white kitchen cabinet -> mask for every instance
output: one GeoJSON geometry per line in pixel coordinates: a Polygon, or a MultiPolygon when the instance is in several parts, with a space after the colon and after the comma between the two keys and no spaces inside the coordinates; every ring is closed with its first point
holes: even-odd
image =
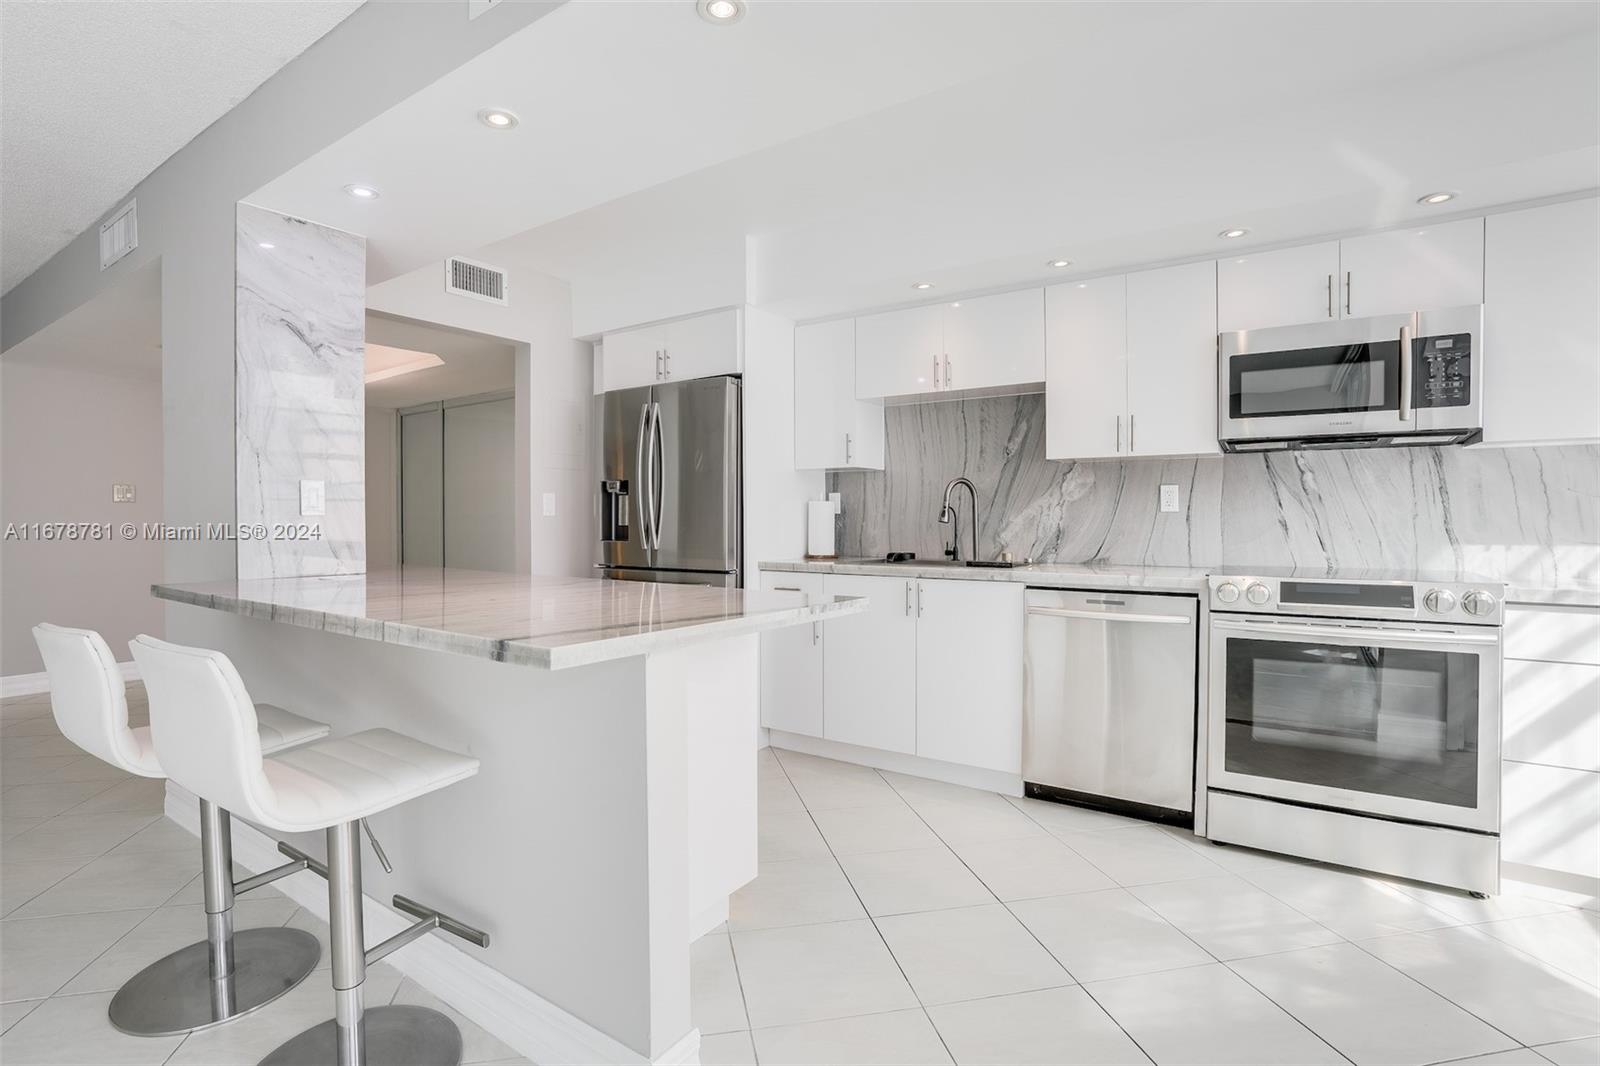
{"type": "Polygon", "coordinates": [[[870,604],[864,612],[827,621],[823,669],[824,719],[823,736],[829,740],[907,754],[915,753],[917,737],[917,630],[912,606],[916,581],[892,577],[827,575],[823,584],[827,595],[866,596],[870,604]]]}
{"type": "Polygon", "coordinates": [[[1485,224],[1484,444],[1507,444],[1597,440],[1600,436],[1600,359],[1596,349],[1596,325],[1600,320],[1600,200],[1589,198],[1489,216],[1485,224]]]}
{"type": "MultiPolygon", "coordinates": [[[[820,737],[824,732],[823,674],[824,670],[823,624],[814,623],[763,632],[761,636],[761,718],[763,726],[788,732],[820,737]]],[[[815,598],[824,594],[824,578],[822,574],[774,572],[762,573],[761,590],[799,592],[815,598]]]]}
{"type": "Polygon", "coordinates": [[[881,401],[857,400],[855,390],[855,321],[847,319],[795,327],[795,469],[883,469],[885,444],[884,409],[881,401]]]}
{"type": "Polygon", "coordinates": [[[1596,823],[1596,812],[1600,810],[1600,774],[1566,768],[1506,761],[1502,768],[1502,860],[1543,870],[1532,880],[1551,881],[1550,872],[1587,879],[1585,886],[1592,894],[1600,877],[1600,835],[1596,823]]]}
{"type": "Polygon", "coordinates": [[[601,350],[602,392],[666,382],[742,372],[742,348],[740,312],[735,308],[673,321],[604,334],[601,350]]]}
{"type": "Polygon", "coordinates": [[[1121,275],[1053,286],[1046,289],[1046,458],[1051,459],[1090,459],[1123,456],[1126,429],[1127,389],[1126,279],[1121,275]]]}
{"type": "Polygon", "coordinates": [[[1218,455],[1217,286],[1216,266],[1211,262],[1201,262],[1126,275],[1126,350],[1128,389],[1127,455],[1218,455]]]}
{"type": "Polygon", "coordinates": [[[1323,321],[1338,318],[1342,309],[1338,241],[1333,241],[1219,259],[1216,264],[1217,302],[1216,306],[1217,330],[1223,332],[1323,321]]]}
{"type": "Polygon", "coordinates": [[[1438,224],[1425,224],[1388,232],[1348,238],[1340,242],[1344,317],[1357,318],[1484,303],[1484,218],[1474,218],[1438,224]]]}
{"type": "Polygon", "coordinates": [[[943,390],[998,388],[1043,383],[1045,376],[1045,319],[1043,290],[1038,288],[950,302],[942,307],[944,369],[943,390]]]}
{"type": "Polygon", "coordinates": [[[942,380],[942,320],[940,306],[933,305],[858,317],[855,321],[856,397],[867,400],[939,391],[942,380]]]}
{"type": "Polygon", "coordinates": [[[1019,774],[1023,691],[1024,587],[1020,584],[951,580],[921,580],[916,589],[916,753],[919,757],[1019,774]]]}
{"type": "MultiPolygon", "coordinates": [[[[1503,757],[1510,760],[1600,773],[1600,666],[1583,663],[1547,662],[1506,659],[1504,665],[1504,696],[1503,757]]],[[[1596,808],[1596,820],[1600,822],[1600,808],[1596,808]]]]}

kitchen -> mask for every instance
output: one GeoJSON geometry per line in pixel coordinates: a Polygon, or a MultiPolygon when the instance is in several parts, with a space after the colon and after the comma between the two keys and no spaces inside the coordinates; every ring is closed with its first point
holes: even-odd
{"type": "MultiPolygon", "coordinates": [[[[471,776],[320,834],[267,808],[239,807],[231,846],[249,884],[280,878],[239,906],[240,926],[282,898],[335,962],[274,1005],[160,1035],[128,1036],[114,998],[164,952],[120,933],[57,983],[21,970],[0,1046],[9,1062],[51,1061],[65,1020],[174,1061],[289,1061],[297,1032],[364,1033],[371,1062],[403,1009],[429,1005],[445,1061],[784,1062],[1588,1062],[1600,1044],[1600,220],[1594,11],[1546,6],[1371,7],[860,4],[857,27],[826,7],[714,0],[702,4],[560,5],[517,27],[393,106],[230,194],[228,275],[237,409],[225,429],[169,408],[168,438],[212,432],[235,458],[225,477],[167,478],[177,497],[277,521],[306,517],[306,482],[326,489],[327,542],[172,548],[151,585],[166,619],[128,703],[162,715],[162,640],[224,653],[253,695],[357,738],[382,729],[475,762],[471,776]],[[498,563],[469,570],[407,552],[405,475],[373,459],[374,426],[430,412],[361,387],[374,321],[493,339],[500,376],[469,398],[496,403],[498,563]],[[371,927],[365,1013],[348,1025],[351,903],[371,927]],[[548,105],[574,70],[608,69],[581,116],[548,105]],[[1149,82],[1113,76],[1135,54],[1149,82]]],[[[209,801],[175,756],[172,780],[139,810],[197,872],[209,801]]],[[[20,898],[7,939],[75,916],[75,882],[20,898]]],[[[46,865],[68,809],[8,835],[8,865],[46,865]]],[[[38,690],[7,704],[8,752],[64,713],[38,690]]],[[[212,374],[168,341],[168,390],[212,374]]],[[[488,504],[438,518],[447,544],[488,504]]],[[[174,285],[161,299],[174,323],[191,295],[174,285]]]]}

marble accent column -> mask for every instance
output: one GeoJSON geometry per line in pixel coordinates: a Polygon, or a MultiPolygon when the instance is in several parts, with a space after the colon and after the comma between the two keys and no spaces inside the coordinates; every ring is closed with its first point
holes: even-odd
{"type": "Polygon", "coordinates": [[[365,571],[364,380],[365,246],[363,237],[243,203],[236,210],[236,520],[241,528],[266,526],[268,539],[239,539],[237,560],[239,579],[360,573],[365,571]],[[304,478],[324,481],[327,512],[319,517],[300,515],[300,483],[304,478]],[[318,526],[318,537],[303,540],[273,535],[282,526],[318,526]]]}

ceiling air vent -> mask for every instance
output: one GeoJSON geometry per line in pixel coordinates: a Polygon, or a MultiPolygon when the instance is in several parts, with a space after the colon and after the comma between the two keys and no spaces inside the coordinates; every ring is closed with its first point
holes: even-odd
{"type": "Polygon", "coordinates": [[[446,290],[451,293],[470,297],[503,305],[507,303],[507,280],[505,272],[497,268],[457,257],[446,259],[446,290]]]}
{"type": "Polygon", "coordinates": [[[101,225],[99,230],[100,270],[106,269],[135,249],[138,243],[136,205],[136,200],[130,200],[101,225]]]}

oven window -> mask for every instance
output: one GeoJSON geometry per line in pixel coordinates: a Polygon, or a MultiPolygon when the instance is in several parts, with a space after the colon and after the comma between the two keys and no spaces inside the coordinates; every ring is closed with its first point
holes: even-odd
{"type": "Polygon", "coordinates": [[[1224,768],[1229,772],[1337,789],[1404,798],[1471,809],[1477,806],[1479,707],[1479,666],[1477,653],[1368,647],[1229,637],[1226,643],[1224,768]]]}
{"type": "Polygon", "coordinates": [[[1398,340],[1234,356],[1230,357],[1230,410],[1232,418],[1243,418],[1398,410],[1398,340]]]}

